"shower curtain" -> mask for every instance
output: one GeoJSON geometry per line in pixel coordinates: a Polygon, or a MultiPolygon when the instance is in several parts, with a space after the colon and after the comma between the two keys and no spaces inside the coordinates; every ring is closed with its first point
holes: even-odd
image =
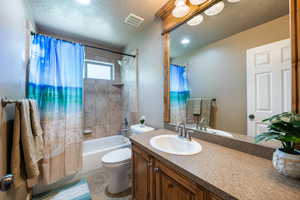
{"type": "Polygon", "coordinates": [[[41,35],[34,35],[32,38],[30,62],[28,76],[27,97],[37,101],[41,115],[41,123],[44,133],[45,149],[45,157],[41,164],[43,175],[43,181],[46,185],[52,183],[68,175],[74,174],[82,168],[82,119],[83,77],[84,55],[84,48],[82,45],[68,42],[41,35]]]}
{"type": "Polygon", "coordinates": [[[188,98],[190,98],[190,94],[187,77],[186,72],[186,67],[177,65],[171,64],[170,69],[170,107],[171,123],[176,124],[183,122],[186,122],[186,103],[188,98]]]}

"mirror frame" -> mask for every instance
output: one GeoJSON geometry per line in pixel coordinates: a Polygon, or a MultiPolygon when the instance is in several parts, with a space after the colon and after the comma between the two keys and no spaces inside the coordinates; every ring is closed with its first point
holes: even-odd
{"type": "MultiPolygon", "coordinates": [[[[173,17],[171,12],[174,8],[175,0],[169,0],[156,14],[156,16],[161,18],[162,22],[162,29],[163,43],[164,83],[164,122],[169,124],[170,120],[170,33],[196,15],[200,13],[222,0],[210,0],[198,6],[191,5],[188,1],[186,5],[190,6],[190,12],[186,16],[181,18],[177,18],[173,17]]],[[[290,36],[292,44],[292,111],[298,113],[300,112],[300,51],[300,4],[299,0],[289,0],[290,8],[289,7],[290,21],[290,36]]]]}

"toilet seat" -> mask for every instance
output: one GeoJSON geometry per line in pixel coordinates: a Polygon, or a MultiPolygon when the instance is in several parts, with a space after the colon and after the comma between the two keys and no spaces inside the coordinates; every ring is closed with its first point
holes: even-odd
{"type": "Polygon", "coordinates": [[[108,153],[103,156],[102,159],[103,164],[108,165],[118,165],[128,163],[131,159],[131,149],[129,148],[122,148],[108,153]]]}

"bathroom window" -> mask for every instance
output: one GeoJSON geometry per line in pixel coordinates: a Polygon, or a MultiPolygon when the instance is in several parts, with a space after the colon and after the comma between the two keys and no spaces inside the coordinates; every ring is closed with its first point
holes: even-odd
{"type": "Polygon", "coordinates": [[[96,79],[109,80],[113,80],[114,78],[114,67],[113,63],[108,63],[96,61],[87,60],[86,63],[86,78],[89,79],[96,79]]]}

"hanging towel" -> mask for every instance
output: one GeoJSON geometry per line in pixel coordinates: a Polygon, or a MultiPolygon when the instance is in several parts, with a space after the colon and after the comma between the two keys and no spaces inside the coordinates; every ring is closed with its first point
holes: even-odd
{"type": "Polygon", "coordinates": [[[212,104],[212,99],[210,98],[203,98],[201,101],[202,109],[201,118],[207,120],[207,125],[211,125],[211,120],[212,104]]]}
{"type": "Polygon", "coordinates": [[[193,115],[199,115],[197,116],[201,115],[202,107],[201,99],[195,99],[193,100],[192,101],[192,105],[193,115]]]}
{"type": "Polygon", "coordinates": [[[30,113],[31,123],[32,131],[34,136],[41,136],[43,132],[41,127],[40,118],[40,117],[37,105],[35,100],[29,100],[30,106],[30,113]]]}
{"type": "Polygon", "coordinates": [[[12,172],[15,177],[15,182],[14,180],[15,187],[18,187],[28,180],[37,178],[40,174],[38,163],[43,157],[43,145],[42,130],[39,121],[39,115],[36,106],[35,102],[30,100],[21,100],[16,103],[15,116],[14,127],[13,140],[12,155],[11,164],[12,172]]]}

